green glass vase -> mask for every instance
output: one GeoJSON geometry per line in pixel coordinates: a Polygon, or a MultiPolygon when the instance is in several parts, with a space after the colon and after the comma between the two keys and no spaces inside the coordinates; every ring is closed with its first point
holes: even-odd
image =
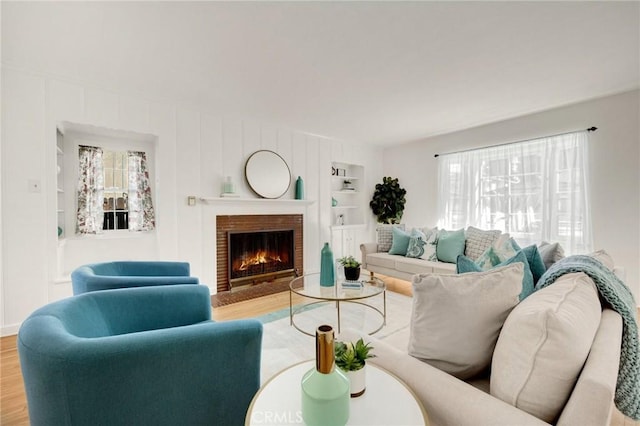
{"type": "Polygon", "coordinates": [[[350,390],[350,381],[340,369],[335,368],[334,357],[334,335],[333,328],[328,325],[321,325],[316,331],[316,366],[303,375],[301,384],[302,390],[302,418],[307,426],[344,426],[349,418],[350,390]]]}
{"type": "Polygon", "coordinates": [[[330,247],[328,242],[325,242],[321,252],[320,279],[320,286],[325,287],[332,287],[335,283],[335,265],[332,251],[330,247]]]}

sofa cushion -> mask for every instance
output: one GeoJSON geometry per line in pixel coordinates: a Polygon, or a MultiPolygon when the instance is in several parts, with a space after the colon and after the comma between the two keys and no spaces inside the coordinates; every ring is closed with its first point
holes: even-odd
{"type": "Polygon", "coordinates": [[[369,265],[377,266],[391,269],[395,269],[397,256],[391,255],[387,253],[372,253],[367,255],[366,263],[369,265]]]}
{"type": "MultiPolygon", "coordinates": [[[[504,266],[518,262],[522,263],[524,267],[522,283],[522,291],[519,297],[521,301],[534,292],[534,282],[527,258],[524,251],[520,250],[512,257],[494,267],[499,267],[504,266]]],[[[457,260],[456,267],[457,274],[482,271],[482,268],[466,256],[460,255],[457,260]]]]}
{"type": "Polygon", "coordinates": [[[391,247],[393,238],[392,235],[392,229],[395,227],[404,230],[406,225],[402,224],[378,224],[376,231],[377,237],[378,251],[383,252],[388,252],[391,247]]]}
{"type": "Polygon", "coordinates": [[[518,296],[521,292],[524,266],[521,262],[483,272],[458,275],[424,274],[415,275],[412,282],[413,292],[413,299],[408,352],[411,355],[461,379],[467,379],[477,375],[490,365],[494,347],[503,323],[509,313],[519,302],[518,296]]]}
{"type": "Polygon", "coordinates": [[[458,255],[464,254],[465,242],[465,236],[464,229],[453,231],[449,231],[442,229],[444,230],[439,230],[436,247],[436,254],[439,261],[451,263],[455,263],[458,255]]]}
{"type": "Polygon", "coordinates": [[[410,239],[410,233],[396,227],[392,227],[392,243],[391,247],[388,252],[388,254],[405,256],[406,254],[410,239]]]}
{"type": "Polygon", "coordinates": [[[444,270],[448,273],[455,272],[455,266],[456,265],[442,262],[436,262],[406,257],[390,256],[395,259],[394,269],[411,274],[429,273],[440,272],[444,270]]]}
{"type": "Polygon", "coordinates": [[[560,260],[565,257],[563,249],[559,243],[550,243],[543,241],[538,245],[538,249],[546,269],[548,269],[554,263],[560,260]]]}
{"type": "Polygon", "coordinates": [[[567,402],[589,352],[601,318],[601,306],[593,281],[581,272],[562,276],[555,283],[536,292],[517,306],[508,317],[500,334],[495,350],[492,363],[490,394],[547,422],[554,422],[567,402]]]}
{"type": "Polygon", "coordinates": [[[483,230],[470,226],[469,226],[465,232],[465,236],[466,242],[464,255],[475,261],[488,249],[501,234],[501,230],[483,230]]]}

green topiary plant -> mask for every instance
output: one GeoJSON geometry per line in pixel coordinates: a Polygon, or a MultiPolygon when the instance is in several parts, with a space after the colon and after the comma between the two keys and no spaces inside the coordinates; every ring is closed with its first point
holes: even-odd
{"type": "Polygon", "coordinates": [[[399,185],[398,178],[384,177],[382,183],[376,184],[375,190],[370,206],[373,212],[377,217],[379,223],[389,224],[400,223],[403,213],[406,200],[406,190],[399,185]]]}

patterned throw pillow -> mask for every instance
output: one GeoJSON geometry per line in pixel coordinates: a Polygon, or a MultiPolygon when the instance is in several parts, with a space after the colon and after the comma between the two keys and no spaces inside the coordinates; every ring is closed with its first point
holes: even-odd
{"type": "Polygon", "coordinates": [[[403,230],[405,229],[405,224],[379,224],[376,230],[377,232],[377,236],[378,252],[387,252],[391,249],[393,239],[392,230],[393,226],[403,230]]]}
{"type": "Polygon", "coordinates": [[[488,270],[514,256],[517,250],[515,249],[509,233],[499,235],[501,236],[488,248],[483,252],[475,262],[482,270],[488,270]]]}
{"type": "Polygon", "coordinates": [[[470,226],[469,226],[465,232],[466,245],[465,246],[465,256],[475,261],[499,238],[501,231],[499,230],[483,230],[470,226]]]}
{"type": "Polygon", "coordinates": [[[414,228],[411,233],[408,247],[406,257],[417,258],[432,261],[437,261],[436,252],[436,247],[438,235],[438,227],[430,228],[414,228]]]}
{"type": "Polygon", "coordinates": [[[426,241],[427,237],[421,230],[415,228],[411,231],[409,243],[406,254],[406,257],[415,258],[420,258],[424,255],[425,251],[424,247],[425,247],[427,243],[426,241]]]}

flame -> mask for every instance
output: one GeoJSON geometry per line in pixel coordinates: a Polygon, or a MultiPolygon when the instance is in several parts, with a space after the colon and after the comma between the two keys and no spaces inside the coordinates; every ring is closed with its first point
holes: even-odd
{"type": "Polygon", "coordinates": [[[264,250],[260,250],[253,255],[247,258],[243,259],[241,264],[238,270],[242,271],[246,270],[251,266],[261,264],[272,263],[276,262],[278,263],[282,263],[281,257],[279,255],[271,256],[264,250]]]}

